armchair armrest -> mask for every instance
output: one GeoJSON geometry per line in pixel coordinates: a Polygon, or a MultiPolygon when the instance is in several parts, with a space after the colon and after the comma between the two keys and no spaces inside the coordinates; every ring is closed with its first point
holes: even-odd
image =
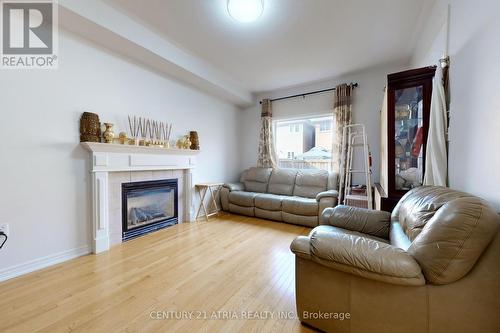
{"type": "Polygon", "coordinates": [[[244,184],[242,183],[226,183],[222,186],[224,187],[228,189],[230,190],[228,191],[244,191],[244,184]]]}
{"type": "Polygon", "coordinates": [[[303,258],[310,259],[310,238],[306,236],[297,236],[291,244],[290,248],[293,253],[303,258]]]}
{"type": "Polygon", "coordinates": [[[329,191],[324,191],[317,194],[316,199],[319,202],[322,198],[326,198],[330,197],[334,198],[338,198],[339,192],[335,190],[327,190],[329,191]]]}
{"type": "MultiPolygon", "coordinates": [[[[411,285],[416,286],[425,284],[425,280],[422,273],[421,268],[415,259],[405,251],[386,243],[347,232],[337,228],[329,226],[321,226],[314,229],[310,235],[310,255],[311,259],[319,264],[347,273],[361,277],[384,282],[403,285],[411,285]]],[[[302,249],[303,245],[295,248],[302,249]]]]}
{"type": "Polygon", "coordinates": [[[385,239],[389,239],[391,213],[386,212],[341,205],[334,208],[328,208],[323,211],[320,220],[320,225],[330,225],[349,230],[367,234],[385,239]]]}

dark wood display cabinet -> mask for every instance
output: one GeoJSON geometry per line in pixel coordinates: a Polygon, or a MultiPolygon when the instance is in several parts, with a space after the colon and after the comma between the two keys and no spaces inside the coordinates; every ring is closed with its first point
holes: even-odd
{"type": "Polygon", "coordinates": [[[375,184],[375,207],[380,210],[391,211],[402,196],[412,188],[422,185],[425,165],[425,150],[429,125],[429,120],[432,90],[432,83],[436,68],[432,66],[387,75],[387,98],[384,102],[381,112],[381,148],[380,183],[375,184]]]}

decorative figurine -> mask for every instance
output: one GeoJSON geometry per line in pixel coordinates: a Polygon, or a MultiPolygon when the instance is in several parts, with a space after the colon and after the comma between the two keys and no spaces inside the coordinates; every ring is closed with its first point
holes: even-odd
{"type": "Polygon", "coordinates": [[[125,132],[120,132],[119,135],[119,139],[121,144],[124,145],[128,143],[127,133],[125,132]]]}
{"type": "Polygon", "coordinates": [[[183,148],[186,149],[190,149],[191,143],[191,142],[188,135],[186,135],[185,138],[185,140],[183,148]]]}
{"type": "Polygon", "coordinates": [[[182,149],[190,149],[191,143],[188,135],[185,135],[178,140],[176,144],[177,148],[182,149]]]}
{"type": "Polygon", "coordinates": [[[183,137],[179,139],[178,139],[176,143],[176,147],[179,149],[182,149],[183,145],[183,137]]]}

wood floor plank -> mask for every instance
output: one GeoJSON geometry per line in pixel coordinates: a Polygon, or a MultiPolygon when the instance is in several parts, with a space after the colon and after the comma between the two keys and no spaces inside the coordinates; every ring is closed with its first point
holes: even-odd
{"type": "Polygon", "coordinates": [[[223,214],[207,222],[183,223],[121,244],[102,254],[85,256],[5,282],[0,283],[0,332],[235,332],[312,332],[297,320],[284,317],[284,313],[295,313],[294,278],[294,257],[288,246],[297,235],[307,235],[309,228],[228,214],[223,214]],[[194,318],[187,318],[189,310],[194,318]]]}

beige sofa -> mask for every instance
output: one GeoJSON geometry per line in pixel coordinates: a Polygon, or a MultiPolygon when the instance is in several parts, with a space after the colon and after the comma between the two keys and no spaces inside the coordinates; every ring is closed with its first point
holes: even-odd
{"type": "Polygon", "coordinates": [[[311,227],[318,226],[318,217],[325,208],[336,206],[338,194],[336,190],[337,177],[336,173],[312,169],[282,169],[260,168],[255,167],[245,170],[242,174],[239,183],[225,184],[220,193],[222,209],[233,213],[296,224],[311,227]]]}
{"type": "Polygon", "coordinates": [[[290,246],[296,257],[296,299],[298,314],[302,322],[328,332],[500,332],[500,249],[499,216],[490,205],[481,199],[468,194],[441,187],[419,187],[406,194],[399,202],[392,214],[343,206],[325,210],[321,219],[322,225],[312,230],[309,236],[298,236],[290,246]],[[337,319],[326,319],[317,315],[321,313],[337,313],[337,319]],[[344,319],[347,312],[351,319],[344,319]]]}

